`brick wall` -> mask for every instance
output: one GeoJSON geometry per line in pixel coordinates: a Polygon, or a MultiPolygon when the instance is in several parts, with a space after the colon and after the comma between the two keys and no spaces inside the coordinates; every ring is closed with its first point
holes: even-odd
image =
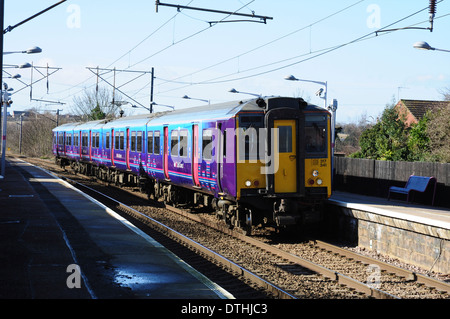
{"type": "Polygon", "coordinates": [[[419,266],[425,269],[446,273],[450,273],[450,230],[433,227],[409,221],[396,219],[384,216],[358,210],[335,206],[330,203],[327,208],[326,221],[329,235],[346,240],[354,244],[380,253],[385,254],[404,262],[419,266]]]}

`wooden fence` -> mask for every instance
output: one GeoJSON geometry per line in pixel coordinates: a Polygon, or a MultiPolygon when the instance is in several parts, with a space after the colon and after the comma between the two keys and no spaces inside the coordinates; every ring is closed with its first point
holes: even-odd
{"type": "MultiPolygon", "coordinates": [[[[450,207],[450,163],[384,161],[365,159],[358,159],[343,157],[335,157],[335,170],[334,189],[339,190],[380,197],[387,197],[390,186],[404,186],[410,175],[429,176],[434,176],[437,180],[437,186],[435,204],[437,206],[450,207]]],[[[415,196],[418,203],[428,204],[431,202],[431,194],[425,194],[422,196],[415,196]]]]}

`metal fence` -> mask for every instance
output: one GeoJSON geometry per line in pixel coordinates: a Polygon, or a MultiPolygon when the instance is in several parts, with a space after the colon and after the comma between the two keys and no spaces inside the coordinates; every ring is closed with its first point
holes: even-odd
{"type": "MultiPolygon", "coordinates": [[[[390,186],[397,186],[404,187],[410,175],[427,176],[434,176],[437,180],[437,185],[435,205],[438,206],[450,207],[450,163],[418,162],[384,161],[365,159],[358,159],[343,157],[335,157],[335,170],[334,189],[339,190],[380,197],[387,197],[390,186]]],[[[430,203],[430,194],[425,194],[416,196],[417,202],[426,204],[430,203]]]]}

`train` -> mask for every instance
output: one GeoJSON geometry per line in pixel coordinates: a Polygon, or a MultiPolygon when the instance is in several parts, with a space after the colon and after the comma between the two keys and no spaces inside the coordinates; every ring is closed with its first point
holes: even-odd
{"type": "Polygon", "coordinates": [[[76,172],[92,176],[114,185],[138,187],[151,198],[179,207],[208,209],[232,228],[236,227],[249,234],[254,226],[270,226],[279,229],[299,227],[321,220],[323,203],[330,197],[332,192],[331,115],[326,109],[308,103],[301,98],[281,97],[259,97],[247,100],[241,100],[148,114],[93,121],[63,124],[53,129],[52,149],[56,163],[62,167],[69,166],[76,172]]]}

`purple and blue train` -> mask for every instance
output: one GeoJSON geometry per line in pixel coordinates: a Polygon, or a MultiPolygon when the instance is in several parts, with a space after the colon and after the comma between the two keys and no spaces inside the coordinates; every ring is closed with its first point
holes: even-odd
{"type": "Polygon", "coordinates": [[[239,227],[249,233],[253,225],[269,225],[278,227],[299,226],[321,219],[320,205],[331,195],[332,166],[330,126],[330,114],[327,110],[307,103],[301,98],[270,97],[224,103],[108,120],[64,124],[53,129],[53,152],[59,165],[63,166],[70,165],[73,170],[118,185],[138,186],[151,197],[182,207],[209,207],[232,227],[239,227]]]}

